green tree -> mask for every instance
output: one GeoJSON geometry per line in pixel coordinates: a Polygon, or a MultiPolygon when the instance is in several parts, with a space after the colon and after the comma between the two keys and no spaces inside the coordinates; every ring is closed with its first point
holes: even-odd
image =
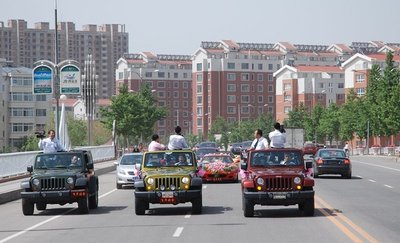
{"type": "Polygon", "coordinates": [[[218,116],[214,122],[213,121],[212,127],[209,133],[214,138],[216,134],[220,134],[221,135],[221,139],[220,142],[224,147],[226,149],[228,148],[229,142],[229,127],[228,123],[223,117],[219,116],[218,116]]]}
{"type": "Polygon", "coordinates": [[[309,111],[308,113],[307,107],[305,107],[303,103],[301,103],[297,106],[295,106],[293,110],[289,111],[288,116],[288,120],[287,118],[284,122],[284,125],[287,127],[300,128],[304,128],[305,124],[306,121],[309,116],[309,111]]]}
{"type": "Polygon", "coordinates": [[[324,112],[321,117],[320,123],[318,127],[319,134],[323,135],[325,137],[329,140],[331,146],[334,138],[337,142],[339,139],[340,119],[339,121],[340,114],[339,116],[339,107],[334,103],[332,103],[324,112]]]}
{"type": "Polygon", "coordinates": [[[347,96],[346,103],[342,106],[340,110],[340,114],[339,118],[340,124],[339,134],[341,139],[345,141],[349,141],[353,139],[354,137],[354,133],[355,127],[358,119],[356,115],[357,109],[357,105],[356,101],[357,97],[354,91],[354,89],[350,89],[350,90],[347,96]]]}

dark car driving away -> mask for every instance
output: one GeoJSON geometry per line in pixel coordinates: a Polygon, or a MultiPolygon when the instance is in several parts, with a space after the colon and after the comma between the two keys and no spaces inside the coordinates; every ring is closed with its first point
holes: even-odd
{"type": "Polygon", "coordinates": [[[313,166],[313,170],[314,178],[318,177],[322,174],[340,174],[343,178],[351,179],[352,173],[352,168],[350,160],[342,149],[319,149],[314,157],[313,166]]]}

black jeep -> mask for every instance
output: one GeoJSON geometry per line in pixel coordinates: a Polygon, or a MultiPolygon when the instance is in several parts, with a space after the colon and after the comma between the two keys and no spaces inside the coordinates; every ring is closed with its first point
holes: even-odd
{"type": "Polygon", "coordinates": [[[72,150],[68,152],[46,153],[39,153],[36,157],[33,166],[28,166],[27,170],[32,174],[29,180],[21,182],[21,188],[25,190],[21,192],[22,204],[22,210],[24,215],[33,215],[35,203],[37,210],[45,210],[48,204],[62,204],[78,202],[78,208],[80,213],[85,214],[89,212],[89,209],[95,209],[98,205],[98,178],[94,173],[94,167],[91,152],[84,150],[72,150]]]}

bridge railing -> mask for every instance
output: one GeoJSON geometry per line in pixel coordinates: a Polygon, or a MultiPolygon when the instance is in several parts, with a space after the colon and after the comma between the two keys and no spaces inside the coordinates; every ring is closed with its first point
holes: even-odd
{"type": "MultiPolygon", "coordinates": [[[[0,178],[6,177],[23,174],[27,172],[27,166],[32,165],[36,154],[41,151],[33,151],[29,152],[10,153],[0,154],[0,178]]],[[[77,147],[74,149],[83,149],[90,150],[92,154],[94,162],[98,162],[102,161],[111,160],[115,158],[115,147],[112,145],[103,145],[101,146],[77,147]]]]}

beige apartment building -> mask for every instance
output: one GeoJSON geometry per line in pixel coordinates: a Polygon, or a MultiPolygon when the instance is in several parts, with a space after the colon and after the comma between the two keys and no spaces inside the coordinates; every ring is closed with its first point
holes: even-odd
{"type": "MultiPolygon", "coordinates": [[[[128,52],[129,43],[128,34],[125,30],[125,26],[117,24],[93,25],[84,25],[82,30],[76,30],[75,24],[71,22],[58,22],[58,28],[59,56],[58,61],[60,62],[64,60],[71,59],[78,62],[81,70],[84,70],[84,62],[88,55],[92,53],[97,77],[97,94],[98,98],[109,98],[114,94],[115,86],[115,75],[116,62],[123,54],[128,52]]],[[[21,66],[30,68],[34,68],[34,63],[39,60],[48,60],[54,63],[55,57],[55,30],[51,29],[48,22],[35,23],[34,28],[29,28],[26,20],[8,20],[7,25],[0,21],[0,58],[4,58],[8,61],[13,62],[15,66],[21,66]]]]}
{"type": "Polygon", "coordinates": [[[13,150],[18,147],[23,143],[24,137],[32,135],[36,130],[43,130],[49,118],[52,111],[51,102],[52,99],[51,94],[45,95],[33,95],[32,90],[32,69],[24,67],[8,67],[4,59],[0,59],[0,121],[0,151],[4,151],[9,149],[13,150]]]}
{"type": "Polygon", "coordinates": [[[141,83],[146,83],[150,85],[159,105],[167,108],[168,113],[166,118],[157,122],[155,130],[161,138],[165,138],[174,132],[174,128],[178,125],[182,127],[183,134],[192,133],[192,123],[193,119],[192,110],[192,63],[190,55],[168,55],[154,54],[150,52],[144,52],[137,54],[126,54],[117,61],[116,78],[117,95],[118,89],[121,85],[126,84],[131,92],[138,91],[141,83]]]}

